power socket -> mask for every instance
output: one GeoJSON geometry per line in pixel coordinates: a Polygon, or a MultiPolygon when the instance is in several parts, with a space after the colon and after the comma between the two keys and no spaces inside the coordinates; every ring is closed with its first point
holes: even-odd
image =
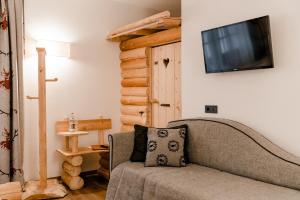
{"type": "Polygon", "coordinates": [[[210,113],[217,114],[218,112],[218,106],[216,105],[205,105],[205,113],[210,113]]]}

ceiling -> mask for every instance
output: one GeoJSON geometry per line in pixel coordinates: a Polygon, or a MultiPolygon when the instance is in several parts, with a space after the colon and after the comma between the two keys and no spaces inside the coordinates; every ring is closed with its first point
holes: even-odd
{"type": "Polygon", "coordinates": [[[181,0],[113,0],[115,1],[129,4],[145,8],[154,9],[152,10],[161,11],[167,10],[171,11],[171,16],[180,16],[181,12],[181,0]]]}

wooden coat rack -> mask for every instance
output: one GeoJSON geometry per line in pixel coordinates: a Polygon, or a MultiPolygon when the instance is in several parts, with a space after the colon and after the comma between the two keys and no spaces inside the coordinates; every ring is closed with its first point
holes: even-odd
{"type": "Polygon", "coordinates": [[[57,78],[51,79],[46,79],[46,75],[45,71],[46,69],[46,65],[45,58],[46,52],[45,48],[37,48],[38,58],[38,97],[33,97],[27,96],[28,99],[37,99],[39,106],[39,173],[40,181],[29,181],[25,186],[25,192],[23,195],[23,199],[29,200],[30,199],[45,199],[58,198],[66,196],[67,192],[64,186],[58,183],[57,179],[47,180],[47,157],[46,124],[46,82],[54,82],[59,80],[57,78]]]}

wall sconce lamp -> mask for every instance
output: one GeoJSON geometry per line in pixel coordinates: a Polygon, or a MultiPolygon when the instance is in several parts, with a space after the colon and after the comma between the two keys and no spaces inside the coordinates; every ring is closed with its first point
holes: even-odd
{"type": "Polygon", "coordinates": [[[38,48],[45,48],[48,56],[66,57],[69,58],[70,56],[70,50],[71,44],[66,42],[53,41],[47,40],[38,40],[36,46],[38,48]]]}
{"type": "Polygon", "coordinates": [[[26,58],[37,55],[36,50],[36,48],[45,48],[47,53],[47,56],[51,56],[60,57],[70,58],[71,43],[65,42],[56,41],[48,40],[36,40],[30,37],[26,37],[25,42],[25,56],[26,58]]]}

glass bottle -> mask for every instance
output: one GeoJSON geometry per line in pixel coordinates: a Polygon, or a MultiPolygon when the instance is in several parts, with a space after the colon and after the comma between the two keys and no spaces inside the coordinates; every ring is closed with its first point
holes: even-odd
{"type": "Polygon", "coordinates": [[[74,132],[78,130],[78,122],[76,118],[75,119],[75,114],[73,113],[72,112],[69,118],[69,130],[70,132],[74,132]]]}

